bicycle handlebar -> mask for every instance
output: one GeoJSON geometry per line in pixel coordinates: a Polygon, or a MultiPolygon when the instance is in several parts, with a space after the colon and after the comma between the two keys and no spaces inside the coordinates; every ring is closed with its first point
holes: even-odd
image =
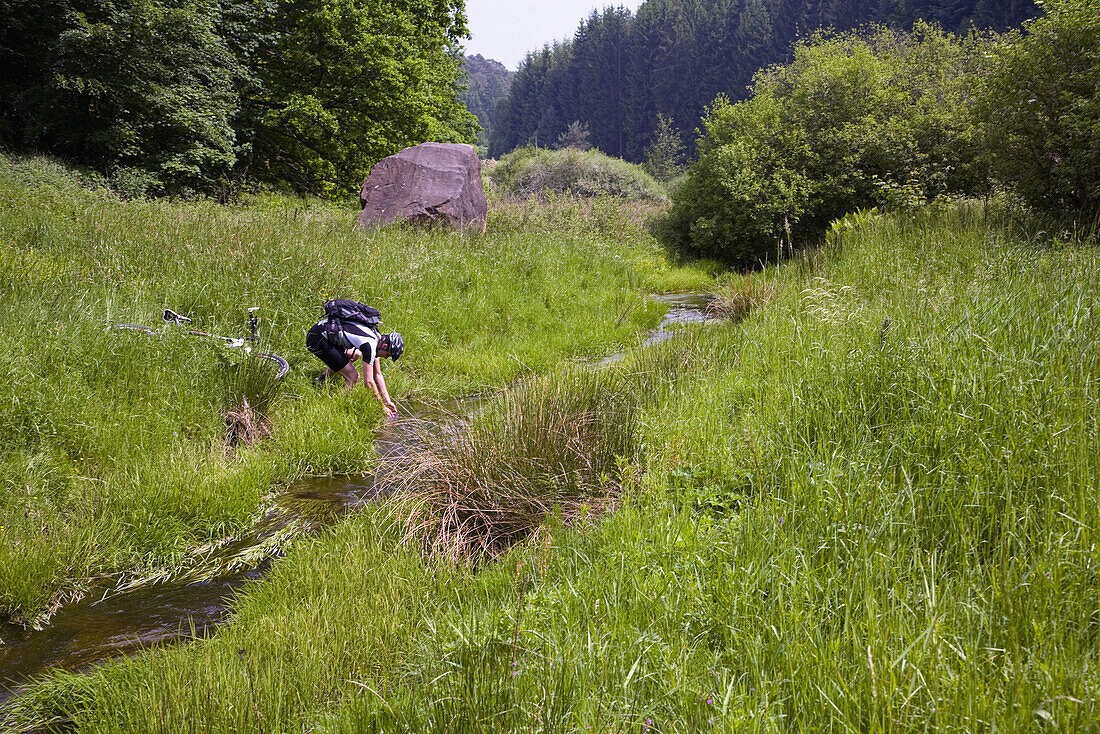
{"type": "Polygon", "coordinates": [[[181,315],[169,309],[165,309],[162,316],[163,320],[167,322],[174,322],[178,324],[185,323],[191,323],[192,319],[181,315]]]}

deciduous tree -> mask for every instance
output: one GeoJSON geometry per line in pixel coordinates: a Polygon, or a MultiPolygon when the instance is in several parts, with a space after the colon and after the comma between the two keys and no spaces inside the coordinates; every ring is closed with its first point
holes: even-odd
{"type": "Polygon", "coordinates": [[[734,104],[721,97],[706,115],[696,163],[689,170],[686,183],[676,190],[665,233],[671,244],[685,250],[745,265],[814,240],[838,216],[883,202],[885,191],[901,185],[925,201],[941,194],[984,192],[990,183],[967,111],[969,93],[976,83],[983,47],[977,37],[959,39],[925,25],[909,34],[880,29],[868,35],[851,33],[834,37],[818,36],[797,46],[792,63],[769,68],[755,76],[752,99],[734,104]]]}
{"type": "Polygon", "coordinates": [[[1100,0],[1048,0],[1045,17],[1028,24],[1026,36],[1013,35],[995,47],[993,69],[982,91],[978,114],[988,132],[987,143],[1001,177],[1014,186],[1033,206],[1052,212],[1078,211],[1094,217],[1100,208],[1100,0]]]}
{"type": "Polygon", "coordinates": [[[458,40],[467,34],[461,4],[452,0],[279,0],[274,19],[277,41],[273,47],[258,50],[253,66],[257,71],[263,96],[254,105],[256,167],[263,177],[301,192],[335,196],[358,190],[374,162],[407,146],[426,141],[473,143],[476,139],[476,120],[459,99],[460,58],[458,40]]]}
{"type": "Polygon", "coordinates": [[[26,104],[21,114],[21,144],[44,149],[96,167],[128,186],[130,192],[211,192],[218,178],[227,174],[234,161],[234,131],[230,121],[237,105],[235,78],[240,69],[215,29],[219,10],[214,0],[82,0],[72,2],[59,17],[50,16],[58,34],[47,42],[36,42],[47,63],[32,65],[19,98],[26,104]]]}

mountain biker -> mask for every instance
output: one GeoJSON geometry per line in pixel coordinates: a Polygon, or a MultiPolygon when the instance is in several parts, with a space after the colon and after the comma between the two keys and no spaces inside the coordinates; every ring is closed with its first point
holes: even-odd
{"type": "Polygon", "coordinates": [[[404,347],[401,335],[396,332],[381,334],[371,327],[350,321],[343,322],[339,330],[332,330],[327,320],[322,320],[310,328],[306,336],[306,348],[326,365],[326,369],[314,379],[318,382],[324,382],[337,373],[342,375],[348,390],[360,380],[354,362],[362,358],[362,377],[381,404],[386,415],[391,417],[397,413],[396,406],[388,393],[380,364],[380,360],[388,357],[395,361],[401,356],[404,347]]]}

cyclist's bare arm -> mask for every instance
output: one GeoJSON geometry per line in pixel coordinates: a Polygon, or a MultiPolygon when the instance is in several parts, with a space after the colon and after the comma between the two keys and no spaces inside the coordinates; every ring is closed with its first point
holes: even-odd
{"type": "Polygon", "coordinates": [[[387,416],[391,416],[396,414],[396,406],[393,402],[388,393],[385,381],[380,364],[381,358],[376,358],[372,363],[363,365],[363,375],[364,379],[370,386],[375,396],[383,406],[383,409],[387,416]]]}

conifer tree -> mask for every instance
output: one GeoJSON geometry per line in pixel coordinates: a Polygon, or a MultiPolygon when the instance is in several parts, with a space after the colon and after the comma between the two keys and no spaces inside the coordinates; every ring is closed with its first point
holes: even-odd
{"type": "MultiPolygon", "coordinates": [[[[512,88],[517,101],[502,103],[515,109],[520,98],[533,99],[540,109],[529,111],[523,135],[491,140],[490,148],[498,155],[531,141],[537,127],[540,137],[561,134],[572,120],[588,121],[595,147],[633,161],[642,160],[652,140],[654,118],[658,112],[677,120],[690,130],[719,93],[735,100],[747,98],[752,77],[761,68],[790,61],[792,43],[822,27],[842,31],[873,23],[887,23],[907,29],[919,18],[933,20],[948,30],[967,31],[971,22],[1001,30],[1012,27],[1039,11],[1027,0],[809,0],[645,0],[634,17],[621,9],[608,8],[582,20],[572,41],[562,44],[560,60],[539,81],[540,93],[524,79],[512,88]]],[[[689,152],[695,141],[687,140],[689,152]]]]}
{"type": "Polygon", "coordinates": [[[675,129],[671,120],[663,114],[658,113],[653,140],[646,152],[644,167],[647,172],[656,179],[663,182],[668,182],[677,176],[681,171],[684,146],[679,132],[675,129]]]}

